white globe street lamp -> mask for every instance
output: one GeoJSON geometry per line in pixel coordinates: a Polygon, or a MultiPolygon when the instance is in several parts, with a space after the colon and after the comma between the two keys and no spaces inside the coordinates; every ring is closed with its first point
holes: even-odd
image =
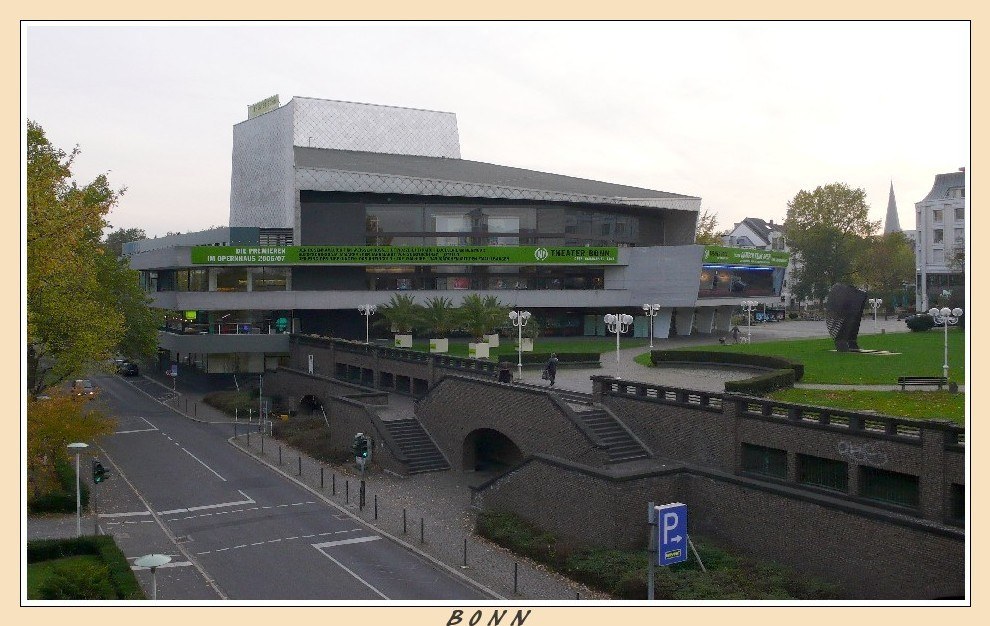
{"type": "Polygon", "coordinates": [[[871,298],[867,301],[873,310],[874,331],[877,332],[877,312],[882,304],[882,299],[876,298],[871,298]]]}
{"type": "Polygon", "coordinates": [[[642,308],[649,320],[650,328],[650,342],[649,346],[651,350],[654,348],[654,344],[653,340],[654,336],[654,319],[658,314],[661,307],[659,304],[643,304],[642,308]]]}
{"type": "Polygon", "coordinates": [[[88,448],[88,444],[80,442],[77,442],[68,444],[68,448],[75,453],[76,461],[76,499],[77,537],[81,537],[81,515],[80,511],[81,507],[80,486],[80,454],[84,449],[88,448]]]}
{"type": "Polygon", "coordinates": [[[960,308],[949,309],[948,306],[940,309],[934,307],[927,312],[935,319],[937,323],[940,318],[944,328],[944,350],[943,375],[948,381],[948,358],[947,335],[947,330],[950,320],[954,323],[963,315],[964,311],[960,308]]]}
{"type": "Polygon", "coordinates": [[[370,316],[376,312],[377,308],[375,305],[366,304],[358,306],[359,312],[366,318],[366,344],[370,344],[370,316]]]}
{"type": "Polygon", "coordinates": [[[751,343],[751,322],[752,312],[759,304],[759,302],[752,300],[745,300],[740,303],[743,308],[747,311],[747,343],[751,343]]]}
{"type": "Polygon", "coordinates": [[[621,378],[619,373],[620,361],[620,334],[628,331],[629,327],[633,322],[633,317],[627,314],[606,314],[604,318],[608,331],[616,333],[616,372],[615,379],[621,378]]]}
{"type": "Polygon", "coordinates": [[[528,311],[524,310],[517,311],[513,310],[507,313],[513,325],[518,328],[518,341],[517,345],[518,355],[518,381],[522,380],[522,330],[527,323],[532,314],[528,311]]]}
{"type": "Polygon", "coordinates": [[[150,569],[152,574],[152,601],[157,601],[157,588],[156,569],[159,567],[171,562],[171,557],[161,554],[149,554],[136,558],[135,565],[139,567],[146,567],[150,569]]]}

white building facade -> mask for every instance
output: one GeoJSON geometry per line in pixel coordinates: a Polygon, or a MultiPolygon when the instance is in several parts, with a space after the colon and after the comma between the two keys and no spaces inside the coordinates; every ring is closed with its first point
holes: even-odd
{"type": "Polygon", "coordinates": [[[965,252],[967,219],[966,202],[966,183],[965,168],[955,172],[936,175],[932,189],[922,201],[916,203],[916,237],[917,291],[916,310],[921,311],[928,310],[944,292],[950,292],[964,284],[964,271],[959,261],[962,257],[958,255],[965,252]]]}

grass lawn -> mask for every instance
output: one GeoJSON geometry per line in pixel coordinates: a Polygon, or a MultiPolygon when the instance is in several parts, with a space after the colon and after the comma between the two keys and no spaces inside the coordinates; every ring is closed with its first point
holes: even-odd
{"type": "Polygon", "coordinates": [[[965,396],[961,393],[950,393],[945,391],[864,391],[802,389],[792,388],[774,392],[769,396],[773,399],[781,401],[855,410],[860,409],[872,410],[884,415],[922,419],[947,419],[964,426],[965,408],[965,396]]]}
{"type": "Polygon", "coordinates": [[[68,564],[73,566],[84,565],[102,565],[103,561],[98,556],[92,555],[77,555],[63,558],[32,563],[27,564],[27,594],[29,599],[40,599],[40,593],[39,588],[53,568],[57,565],[68,564]]]}
{"type": "MultiPolygon", "coordinates": [[[[882,355],[834,352],[834,341],[829,338],[780,341],[684,349],[705,349],[780,356],[802,361],[806,369],[802,383],[844,384],[896,384],[897,376],[938,376],[942,375],[943,351],[943,331],[933,331],[894,333],[879,335],[860,335],[859,344],[862,349],[885,350],[898,354],[882,355]]],[[[965,335],[963,329],[950,329],[948,336],[949,360],[949,379],[963,384],[965,371],[964,355],[965,335]]]]}
{"type": "MultiPolygon", "coordinates": [[[[534,343],[534,352],[542,354],[559,353],[592,352],[599,353],[615,351],[615,337],[605,337],[537,338],[534,343]]],[[[505,356],[517,356],[516,338],[501,338],[499,347],[490,349],[490,357],[505,356]]],[[[447,355],[468,357],[468,344],[473,340],[466,338],[458,338],[449,340],[449,350],[447,355]]],[[[648,338],[623,338],[621,340],[621,349],[650,345],[648,338]]],[[[429,339],[417,339],[413,341],[412,349],[427,352],[429,351],[429,339]]]]}

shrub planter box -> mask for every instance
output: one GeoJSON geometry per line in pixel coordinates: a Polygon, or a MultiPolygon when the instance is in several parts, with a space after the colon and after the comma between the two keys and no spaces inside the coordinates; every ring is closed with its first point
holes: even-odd
{"type": "Polygon", "coordinates": [[[533,352],[534,348],[534,340],[531,338],[527,338],[523,337],[521,341],[521,350],[524,352],[533,352]]]}
{"type": "Polygon", "coordinates": [[[447,353],[449,340],[446,338],[430,338],[430,353],[447,353]]]}
{"type": "Polygon", "coordinates": [[[484,335],[485,340],[490,347],[500,347],[500,336],[497,334],[491,334],[489,335],[484,335]]]}
{"type": "Polygon", "coordinates": [[[489,358],[489,353],[490,345],[487,343],[468,343],[469,351],[468,357],[473,358],[489,358]]]}
{"type": "Polygon", "coordinates": [[[394,340],[394,347],[401,348],[412,348],[412,334],[396,334],[394,340]]]}

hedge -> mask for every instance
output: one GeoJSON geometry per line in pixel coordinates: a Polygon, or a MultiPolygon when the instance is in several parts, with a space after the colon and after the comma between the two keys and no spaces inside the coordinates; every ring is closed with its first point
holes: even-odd
{"type": "Polygon", "coordinates": [[[652,350],[651,355],[651,361],[655,365],[661,362],[714,363],[758,367],[775,370],[782,369],[789,369],[794,371],[794,381],[800,381],[804,374],[804,366],[801,362],[781,357],[723,351],[680,350],[652,350]]]}
{"type": "Polygon", "coordinates": [[[747,379],[725,382],[725,391],[758,396],[764,396],[776,390],[793,387],[796,379],[796,372],[792,369],[780,369],[747,379]]]}
{"type": "Polygon", "coordinates": [[[27,545],[27,562],[32,563],[79,555],[94,555],[99,557],[108,568],[110,580],[120,600],[142,600],[146,598],[137,581],[126,558],[110,536],[100,535],[98,536],[88,536],[66,539],[50,539],[29,541],[27,545]]]}
{"type": "MultiPolygon", "coordinates": [[[[27,506],[29,514],[58,513],[74,513],[76,509],[76,478],[74,461],[70,462],[63,459],[56,459],[55,468],[61,490],[38,495],[28,500],[27,506]]],[[[82,478],[82,473],[88,467],[80,463],[80,507],[84,509],[88,506],[89,494],[89,487],[82,478]]]]}
{"type": "Polygon", "coordinates": [[[910,330],[914,332],[921,332],[930,330],[935,326],[935,322],[934,318],[927,314],[918,314],[905,319],[905,323],[910,330]]]}

